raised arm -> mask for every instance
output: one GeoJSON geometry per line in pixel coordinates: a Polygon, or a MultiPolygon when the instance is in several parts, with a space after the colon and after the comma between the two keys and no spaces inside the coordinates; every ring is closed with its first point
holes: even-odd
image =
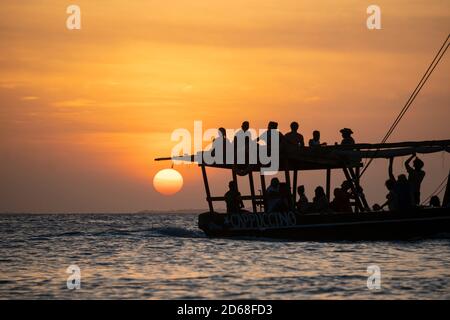
{"type": "Polygon", "coordinates": [[[416,154],[415,153],[413,154],[406,160],[404,164],[407,171],[410,172],[412,170],[413,170],[411,166],[410,167],[410,163],[415,156],[416,158],[416,154]]]}

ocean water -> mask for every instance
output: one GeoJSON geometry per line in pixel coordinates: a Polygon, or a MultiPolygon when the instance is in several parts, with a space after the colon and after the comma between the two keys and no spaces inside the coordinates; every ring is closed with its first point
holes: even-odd
{"type": "Polygon", "coordinates": [[[197,215],[187,214],[131,214],[127,215],[107,214],[78,215],[54,214],[50,215],[0,215],[0,299],[253,299],[450,299],[450,239],[439,239],[391,242],[310,242],[272,241],[268,239],[210,239],[205,237],[197,227],[197,215]],[[368,273],[367,268],[371,265],[378,265],[381,275],[381,288],[369,290],[367,286],[368,273]],[[67,283],[69,275],[66,270],[71,264],[80,268],[80,289],[68,290],[67,283]]]}

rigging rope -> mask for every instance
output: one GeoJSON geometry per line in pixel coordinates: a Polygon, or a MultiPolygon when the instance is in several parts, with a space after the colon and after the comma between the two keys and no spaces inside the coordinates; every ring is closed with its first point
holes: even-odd
{"type": "MultiPolygon", "coordinates": [[[[384,137],[380,143],[385,143],[389,138],[394,131],[401,120],[410,107],[432,73],[444,55],[448,48],[450,44],[448,41],[450,37],[450,34],[449,34],[442,45],[422,77],[415,89],[412,93],[404,106],[394,121],[384,137]]],[[[371,158],[360,173],[359,178],[363,175],[374,159],[375,158],[371,158]]]]}
{"type": "Polygon", "coordinates": [[[425,205],[434,195],[438,195],[443,191],[446,186],[445,182],[448,180],[448,176],[445,176],[445,178],[443,180],[435,190],[435,191],[430,194],[421,204],[421,205],[425,205]]]}

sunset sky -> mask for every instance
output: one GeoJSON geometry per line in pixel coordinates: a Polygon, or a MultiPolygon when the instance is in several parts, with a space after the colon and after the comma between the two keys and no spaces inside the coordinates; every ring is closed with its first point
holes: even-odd
{"type": "MultiPolygon", "coordinates": [[[[309,140],[314,129],[321,130],[323,142],[340,141],[339,128],[352,127],[357,142],[379,142],[415,87],[450,30],[450,3],[446,0],[375,1],[381,8],[382,30],[368,30],[366,25],[368,1],[239,0],[178,0],[164,1],[142,0],[76,0],[72,2],[59,0],[2,0],[0,6],[0,212],[132,212],[142,210],[160,210],[206,208],[200,171],[194,164],[175,167],[184,177],[184,188],[174,196],[162,196],[153,189],[152,180],[157,171],[171,166],[170,162],[155,162],[153,158],[169,155],[175,143],[170,140],[171,132],[179,127],[193,130],[193,120],[202,120],[205,128],[223,127],[238,128],[243,120],[249,120],[252,128],[265,128],[269,120],[278,121],[284,133],[293,119],[300,123],[300,132],[309,140]],[[81,7],[82,30],[66,29],[66,7],[75,3],[81,7]]],[[[450,62],[448,52],[389,141],[449,139],[450,62]]],[[[383,202],[386,192],[383,184],[387,176],[387,162],[378,160],[368,171],[362,182],[370,202],[383,202]]],[[[423,186],[424,197],[434,190],[450,169],[449,155],[424,156],[427,174],[423,186]]],[[[310,197],[315,186],[324,183],[324,173],[300,175],[310,197]]],[[[229,174],[212,171],[213,193],[222,194],[229,174]]],[[[335,173],[333,183],[341,183],[341,173],[335,173]]],[[[395,173],[403,171],[398,165],[395,173]]]]}

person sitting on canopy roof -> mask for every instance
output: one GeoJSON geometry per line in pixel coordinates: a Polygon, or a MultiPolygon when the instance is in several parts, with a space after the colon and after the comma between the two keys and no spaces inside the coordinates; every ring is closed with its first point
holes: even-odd
{"type": "Polygon", "coordinates": [[[241,129],[236,132],[233,139],[234,160],[234,164],[242,163],[249,164],[249,155],[250,143],[253,143],[249,130],[250,126],[248,121],[243,121],[241,127],[241,129]]]}
{"type": "Polygon", "coordinates": [[[320,140],[320,131],[316,130],[314,131],[313,132],[313,138],[309,140],[309,145],[310,147],[315,146],[324,146],[328,144],[324,143],[321,143],[320,140]]]}
{"type": "MultiPolygon", "coordinates": [[[[273,134],[278,138],[279,146],[279,150],[281,151],[285,142],[284,136],[278,129],[278,123],[274,121],[270,121],[268,124],[267,131],[263,132],[259,138],[258,137],[258,141],[262,141],[266,144],[263,147],[267,149],[267,156],[271,157],[272,145],[272,134],[273,134]]],[[[261,148],[261,144],[259,147],[261,148]]]]}
{"type": "Polygon", "coordinates": [[[227,138],[226,133],[226,129],[222,127],[221,126],[218,130],[218,137],[214,139],[212,146],[211,153],[211,154],[214,158],[216,155],[221,153],[222,157],[222,162],[223,164],[227,163],[226,155],[227,149],[231,150],[229,146],[231,143],[227,138]]]}
{"type": "Polygon", "coordinates": [[[227,213],[239,213],[244,206],[243,201],[242,201],[240,192],[238,191],[236,183],[234,181],[230,181],[229,184],[229,189],[230,190],[225,193],[225,200],[227,208],[227,213]]]}
{"type": "Polygon", "coordinates": [[[342,135],[343,140],[341,142],[342,145],[350,145],[355,144],[355,140],[350,136],[354,133],[353,132],[351,129],[347,128],[344,128],[340,130],[340,132],[342,135]]]}
{"type": "Polygon", "coordinates": [[[285,141],[289,144],[298,146],[303,147],[305,146],[304,139],[303,135],[297,132],[299,127],[299,124],[296,122],[292,122],[290,125],[291,131],[285,134],[285,141]]]}
{"type": "Polygon", "coordinates": [[[421,169],[424,167],[424,162],[415,155],[417,154],[414,154],[405,161],[405,167],[408,173],[408,182],[410,183],[412,194],[413,200],[414,205],[420,205],[420,192],[421,184],[425,176],[425,171],[421,169]],[[414,159],[413,164],[413,169],[410,165],[411,159],[414,159]]]}

